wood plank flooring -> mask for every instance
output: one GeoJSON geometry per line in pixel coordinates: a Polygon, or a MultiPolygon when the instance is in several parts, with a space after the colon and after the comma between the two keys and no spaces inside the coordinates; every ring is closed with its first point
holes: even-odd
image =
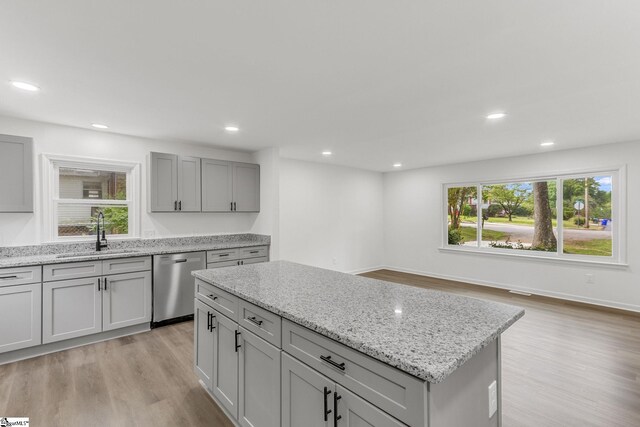
{"type": "MultiPolygon", "coordinates": [[[[631,427],[640,426],[640,316],[592,308],[540,297],[526,297],[494,289],[382,270],[364,276],[524,306],[527,314],[503,335],[503,427],[568,427],[572,426],[631,427]]],[[[193,323],[186,322],[135,335],[0,366],[0,416],[29,416],[33,426],[167,426],[176,425],[232,427],[232,425],[200,386],[193,371],[193,323]]]]}

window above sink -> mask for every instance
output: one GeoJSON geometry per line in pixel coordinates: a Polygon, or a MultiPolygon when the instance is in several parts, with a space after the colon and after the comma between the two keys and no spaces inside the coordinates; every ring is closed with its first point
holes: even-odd
{"type": "Polygon", "coordinates": [[[106,234],[112,238],[139,237],[139,164],[106,160],[44,154],[43,159],[43,196],[45,212],[44,219],[44,234],[51,241],[79,241],[96,239],[96,218],[100,212],[104,213],[106,234]]]}

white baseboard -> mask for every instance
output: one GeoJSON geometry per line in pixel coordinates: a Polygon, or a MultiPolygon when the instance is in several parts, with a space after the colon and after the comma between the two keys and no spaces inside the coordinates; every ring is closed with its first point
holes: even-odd
{"type": "Polygon", "coordinates": [[[386,268],[387,267],[379,266],[375,266],[377,267],[372,267],[354,270],[347,272],[347,274],[352,274],[354,275],[366,273],[382,269],[386,268]]]}
{"type": "Polygon", "coordinates": [[[622,310],[639,313],[640,311],[640,306],[632,304],[628,304],[611,301],[592,298],[558,292],[547,291],[531,288],[516,286],[507,284],[452,275],[447,275],[421,271],[391,266],[383,266],[378,269],[385,269],[428,277],[454,281],[495,288],[518,291],[536,295],[570,301],[583,303],[622,310]]]}

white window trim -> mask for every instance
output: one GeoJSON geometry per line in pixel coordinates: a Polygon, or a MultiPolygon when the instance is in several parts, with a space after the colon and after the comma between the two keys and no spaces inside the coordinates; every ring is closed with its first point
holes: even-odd
{"type": "MultiPolygon", "coordinates": [[[[45,242],[60,242],[89,241],[94,240],[96,236],[79,236],[57,237],[57,213],[58,191],[56,178],[59,168],[63,167],[74,168],[91,168],[99,170],[105,170],[123,172],[127,174],[127,195],[129,210],[128,234],[120,236],[110,236],[111,240],[123,240],[140,237],[140,163],[119,161],[117,160],[90,158],[52,154],[41,154],[42,180],[42,234],[45,242]]],[[[100,201],[100,204],[105,205],[109,204],[122,205],[122,201],[100,201]]],[[[96,204],[95,199],[86,203],[96,204]]],[[[74,201],[74,203],[85,203],[82,201],[74,201]]]]}
{"type": "MultiPolygon", "coordinates": [[[[626,184],[627,180],[626,165],[608,167],[566,171],[535,176],[512,178],[506,178],[449,183],[443,183],[442,190],[442,244],[439,250],[445,252],[488,255],[522,259],[578,263],[605,266],[627,266],[626,217],[626,184]],[[538,252],[530,254],[520,251],[506,249],[448,245],[448,189],[455,187],[477,187],[479,194],[478,201],[482,202],[480,187],[484,185],[552,180],[557,181],[556,203],[558,219],[562,216],[563,203],[562,180],[599,175],[612,175],[612,193],[611,198],[612,218],[612,257],[566,254],[562,253],[562,221],[557,222],[558,252],[538,252]]],[[[481,209],[477,209],[478,219],[477,224],[481,224],[481,209]]],[[[480,241],[481,227],[477,227],[477,241],[480,241]]]]}

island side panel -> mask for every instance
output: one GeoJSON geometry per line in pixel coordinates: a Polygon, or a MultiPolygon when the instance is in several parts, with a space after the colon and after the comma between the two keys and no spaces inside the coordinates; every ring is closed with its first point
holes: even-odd
{"type": "Polygon", "coordinates": [[[496,381],[499,393],[501,387],[500,380],[499,337],[461,366],[441,383],[429,384],[429,407],[430,427],[501,427],[500,413],[501,411],[500,399],[498,395],[498,407],[496,412],[489,418],[489,397],[488,388],[492,382],[496,381]]]}

